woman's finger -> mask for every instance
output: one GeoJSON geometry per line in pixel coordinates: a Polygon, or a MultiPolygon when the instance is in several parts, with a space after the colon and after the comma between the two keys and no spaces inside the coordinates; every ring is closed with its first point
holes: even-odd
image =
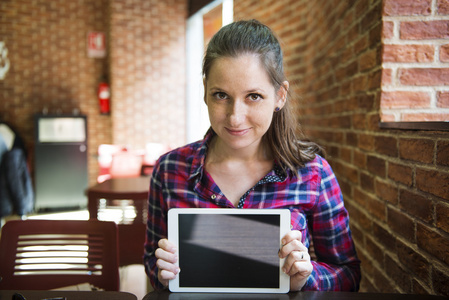
{"type": "Polygon", "coordinates": [[[173,273],[166,270],[160,270],[160,280],[165,281],[175,279],[176,275],[176,274],[173,273]]]}
{"type": "MultiPolygon", "coordinates": [[[[283,269],[284,273],[291,275],[292,275],[292,271],[291,270],[296,263],[305,263],[309,264],[310,262],[310,256],[307,252],[303,251],[292,251],[287,257],[284,263],[283,269]]],[[[293,274],[295,273],[294,271],[293,274]]]]}
{"type": "Polygon", "coordinates": [[[282,238],[281,242],[283,246],[294,240],[298,240],[301,241],[302,237],[302,235],[300,231],[298,230],[293,230],[289,232],[282,238]]]}
{"type": "Polygon", "coordinates": [[[174,276],[176,276],[179,272],[180,271],[179,267],[174,264],[168,262],[161,259],[156,260],[156,264],[159,270],[164,271],[170,272],[174,276]]]}
{"type": "Polygon", "coordinates": [[[289,242],[281,247],[279,252],[279,256],[280,258],[284,258],[288,256],[291,253],[295,251],[301,251],[308,252],[308,249],[299,241],[301,240],[294,239],[289,242]]]}
{"type": "Polygon", "coordinates": [[[156,249],[155,254],[156,258],[166,261],[173,264],[174,263],[177,261],[177,255],[174,253],[168,252],[165,250],[161,248],[157,248],[159,249],[156,249]]]}
{"type": "Polygon", "coordinates": [[[166,239],[160,239],[158,242],[158,247],[163,249],[164,250],[168,252],[175,253],[177,250],[174,244],[169,241],[166,239]]]}

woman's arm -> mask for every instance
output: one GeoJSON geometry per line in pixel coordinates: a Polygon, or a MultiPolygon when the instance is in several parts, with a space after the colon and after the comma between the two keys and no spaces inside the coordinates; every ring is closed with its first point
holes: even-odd
{"type": "Polygon", "coordinates": [[[157,259],[155,253],[158,247],[159,240],[167,237],[167,217],[165,212],[166,210],[163,196],[161,179],[161,173],[158,163],[154,169],[150,183],[148,206],[148,215],[147,222],[146,239],[144,247],[144,264],[146,272],[154,289],[162,289],[167,286],[159,281],[158,274],[157,259]]]}
{"type": "Polygon", "coordinates": [[[349,217],[346,209],[344,206],[342,194],[340,188],[333,172],[327,161],[322,159],[322,170],[320,190],[318,202],[315,207],[312,217],[312,223],[310,229],[317,261],[312,261],[313,269],[302,290],[321,290],[358,291],[361,277],[360,266],[360,262],[357,257],[349,226],[349,217]]]}

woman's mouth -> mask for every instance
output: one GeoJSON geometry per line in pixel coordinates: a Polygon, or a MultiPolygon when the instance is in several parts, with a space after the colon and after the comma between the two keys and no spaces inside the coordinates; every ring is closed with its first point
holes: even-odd
{"type": "Polygon", "coordinates": [[[227,132],[232,135],[237,136],[241,136],[246,134],[249,130],[250,129],[234,129],[226,128],[227,132]]]}

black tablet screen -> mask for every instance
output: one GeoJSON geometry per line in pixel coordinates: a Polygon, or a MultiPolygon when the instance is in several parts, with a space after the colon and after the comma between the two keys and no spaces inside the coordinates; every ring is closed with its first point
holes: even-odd
{"type": "Polygon", "coordinates": [[[219,214],[210,215],[206,214],[180,214],[179,219],[179,264],[181,271],[179,275],[179,287],[258,288],[279,288],[279,260],[278,253],[280,241],[280,215],[252,214],[223,215],[219,214]]]}

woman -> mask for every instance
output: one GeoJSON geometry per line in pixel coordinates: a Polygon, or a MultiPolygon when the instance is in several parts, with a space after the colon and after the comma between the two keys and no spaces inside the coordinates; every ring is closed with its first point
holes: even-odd
{"type": "Polygon", "coordinates": [[[148,224],[144,260],[147,273],[155,289],[161,289],[167,286],[169,280],[174,278],[180,270],[175,265],[177,257],[173,244],[166,239],[168,209],[176,207],[226,208],[288,208],[291,212],[292,231],[283,238],[279,256],[286,259],[282,270],[290,276],[290,290],[341,290],[354,291],[358,290],[360,279],[360,263],[357,258],[348,224],[348,216],[337,181],[327,161],[319,155],[320,149],[318,145],[298,139],[296,124],[287,99],[289,84],[284,75],[282,52],[278,41],[269,28],[255,20],[235,22],[222,28],[209,43],[203,63],[205,102],[208,108],[211,126],[204,139],[172,151],[162,156],[157,163],[150,183],[148,224]],[[308,250],[312,240],[317,260],[312,260],[308,250]]]}

